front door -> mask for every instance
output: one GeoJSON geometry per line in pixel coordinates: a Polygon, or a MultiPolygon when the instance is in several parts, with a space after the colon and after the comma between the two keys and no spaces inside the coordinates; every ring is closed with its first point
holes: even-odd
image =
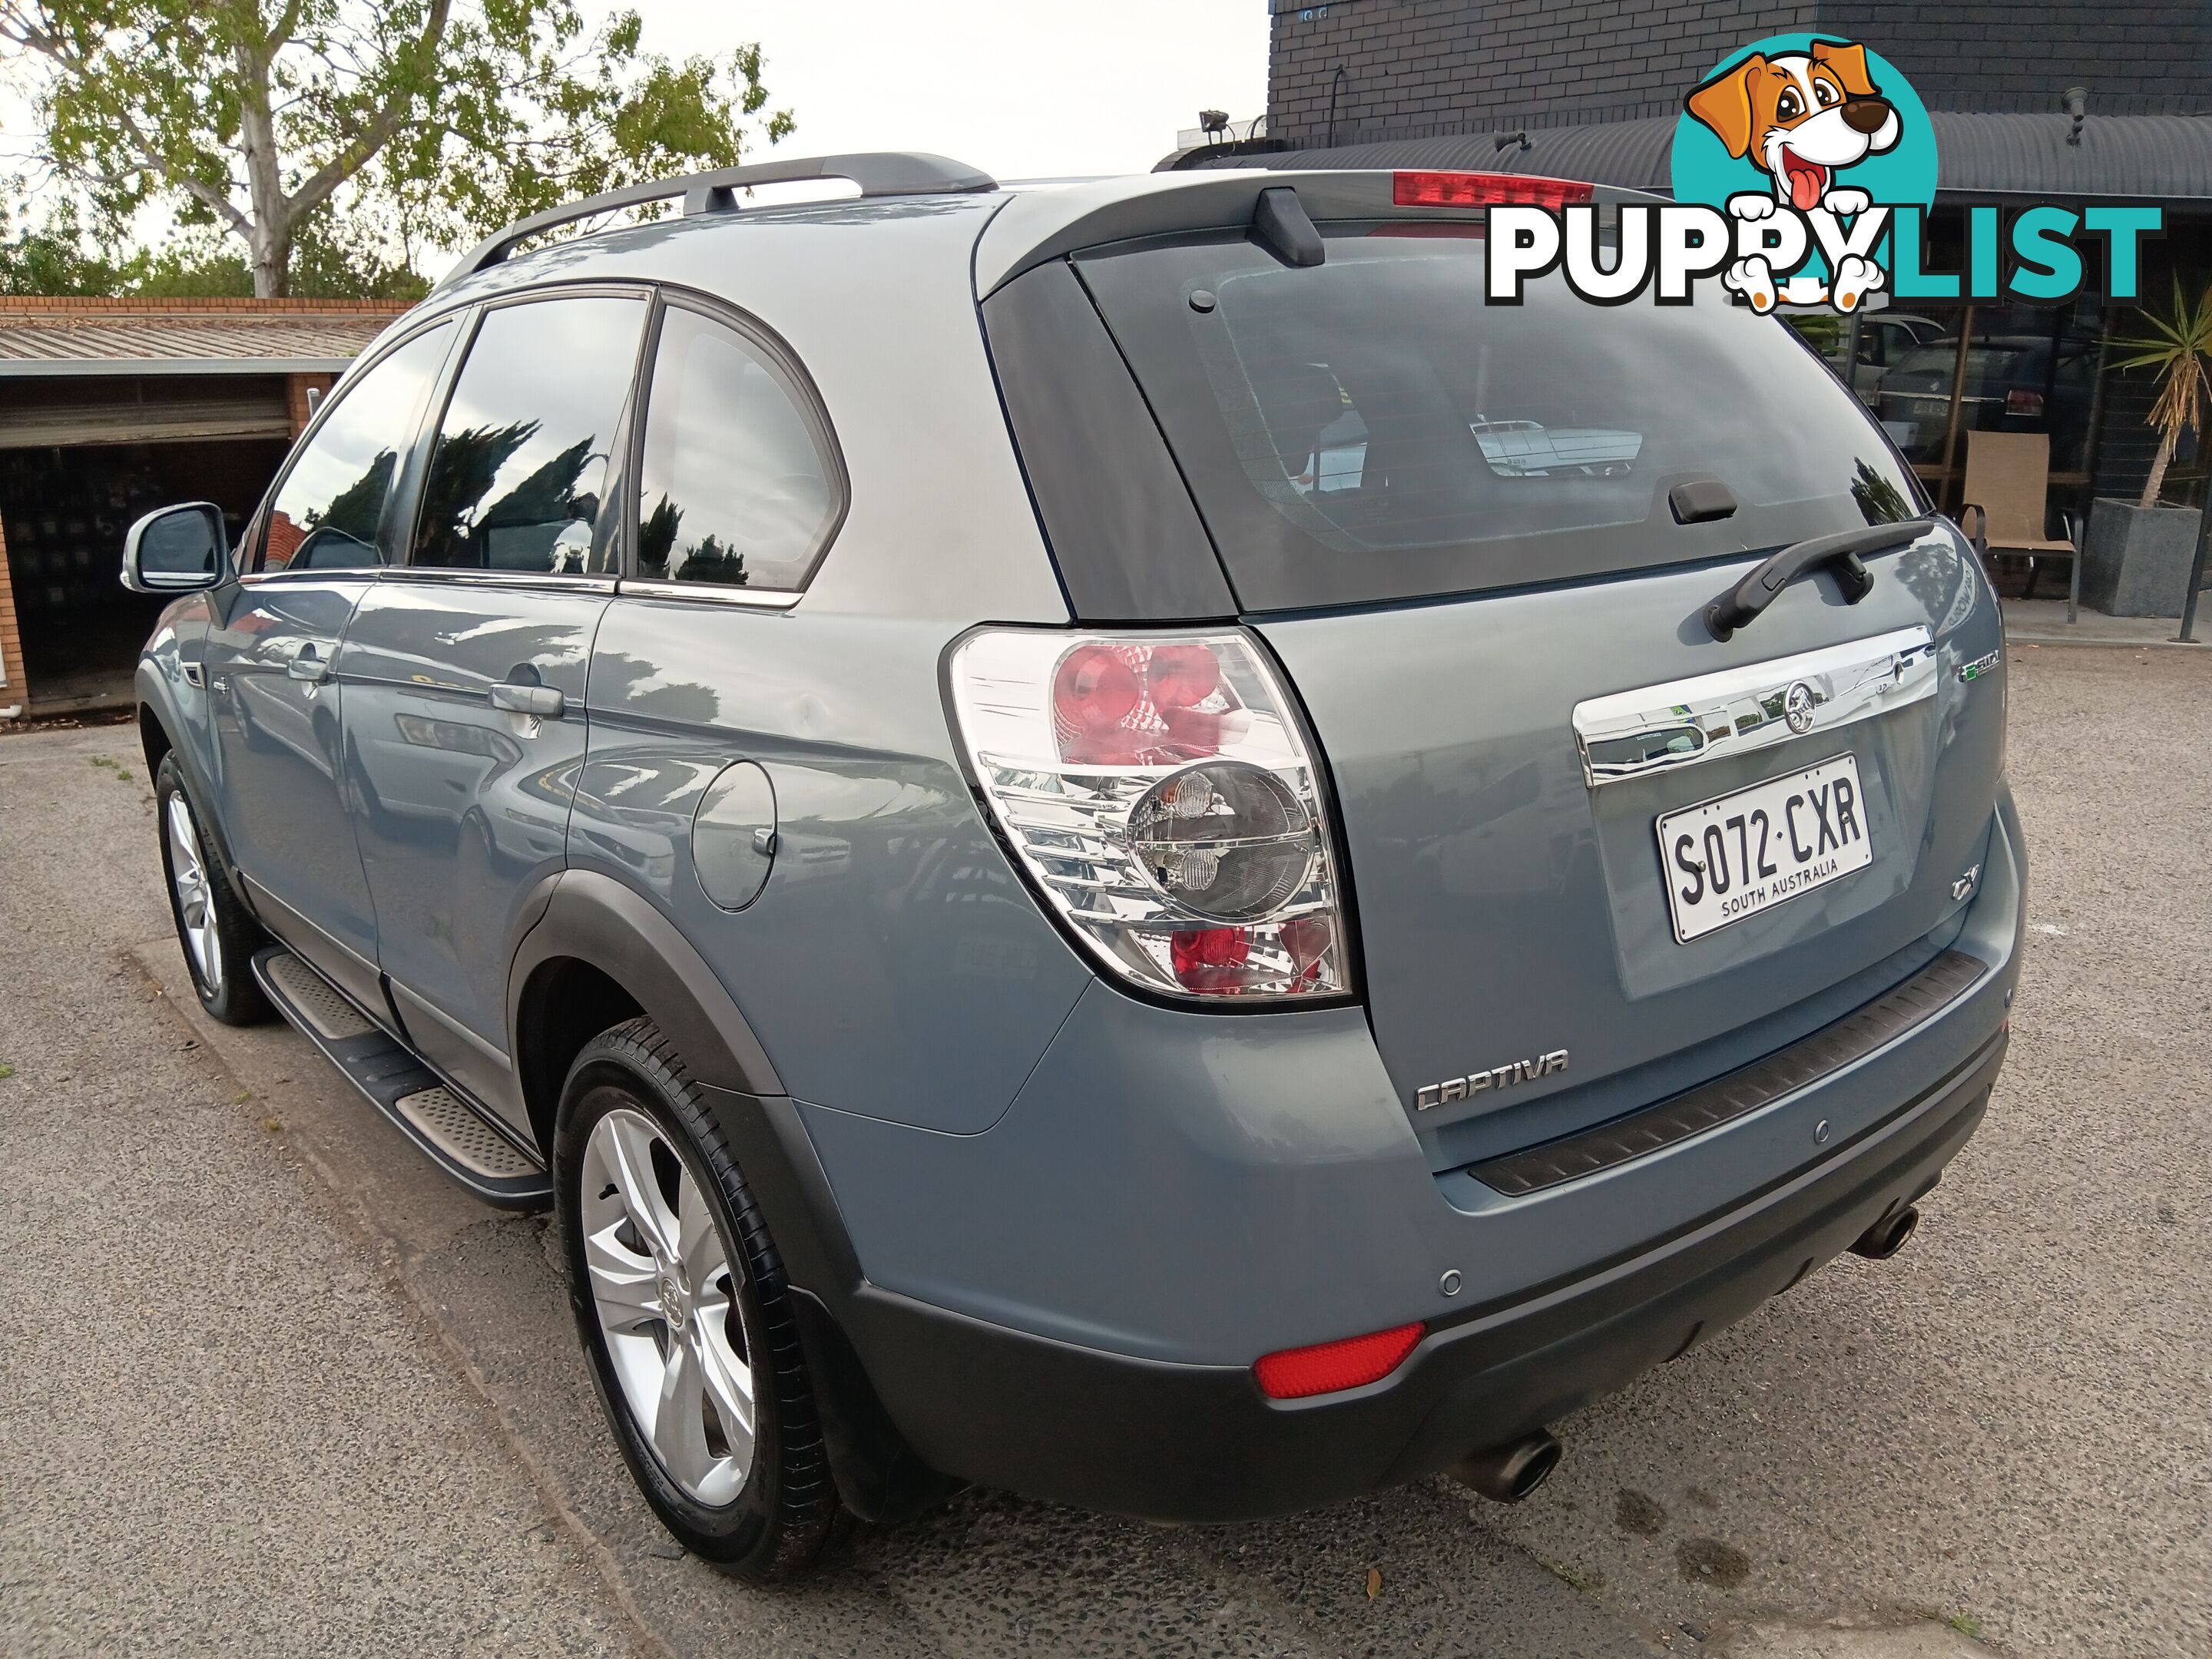
{"type": "Polygon", "coordinates": [[[372,1010],[379,1008],[374,918],[349,819],[342,742],[342,691],[331,674],[347,621],[374,581],[392,546],[389,509],[427,399],[457,331],[450,322],[424,331],[384,354],[343,388],[289,465],[265,514],[240,550],[245,574],[219,595],[204,655],[218,742],[218,817],[258,913],[270,929],[372,1010]]]}
{"type": "Polygon", "coordinates": [[[523,1127],[527,1117],[511,1079],[505,1018],[507,969],[534,891],[564,865],[568,816],[586,746],[586,680],[594,634],[612,595],[620,513],[599,510],[622,430],[647,304],[636,294],[591,293],[497,307],[484,313],[437,428],[408,563],[374,585],[349,622],[339,664],[348,756],[359,770],[358,846],[377,917],[379,958],[413,1046],[447,1077],[523,1127]]]}

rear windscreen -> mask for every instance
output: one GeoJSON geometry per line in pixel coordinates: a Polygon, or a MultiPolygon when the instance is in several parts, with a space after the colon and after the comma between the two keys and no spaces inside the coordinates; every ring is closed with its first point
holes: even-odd
{"type": "Polygon", "coordinates": [[[1077,267],[1127,356],[1194,493],[1245,608],[1267,610],[1361,602],[1553,580],[1717,556],[1912,516],[1920,500],[1915,483],[1857,403],[1781,322],[1735,307],[1717,290],[1692,306],[1596,305],[1573,296],[1557,276],[1528,283],[1520,307],[1485,304],[1483,241],[1427,226],[1352,229],[1328,236],[1325,264],[1297,270],[1243,240],[1158,246],[1081,258],[1077,267]],[[1690,479],[1719,479],[1740,504],[1732,518],[1686,526],[1675,522],[1668,492],[1690,479]]]}

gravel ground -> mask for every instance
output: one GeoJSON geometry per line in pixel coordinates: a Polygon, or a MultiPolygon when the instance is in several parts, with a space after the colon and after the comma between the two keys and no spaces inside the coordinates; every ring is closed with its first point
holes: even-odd
{"type": "Polygon", "coordinates": [[[2013,774],[2031,838],[2033,929],[2009,1065],[1985,1127],[1928,1204],[1920,1238],[1889,1264],[1844,1260],[1671,1367],[1559,1426],[1570,1454],[1553,1484],[1516,1510],[1483,1504],[1443,1481],[1266,1526],[1169,1531],[975,1492],[922,1523],[864,1536],[820,1583],[775,1596],[740,1589],[680,1556],[631,1493],[576,1359],[542,1219],[490,1213],[432,1172],[288,1030],[223,1031],[154,997],[147,976],[183,984],[166,930],[143,771],[128,728],[0,738],[0,1164],[15,1178],[0,1241],[0,1463],[13,1478],[0,1524],[0,1650],[74,1652],[122,1648],[912,1654],[1623,1654],[1725,1650],[1749,1659],[1926,1659],[1976,1650],[1962,1631],[2020,1653],[2206,1656],[2212,1624],[2212,1289],[2211,904],[2199,839],[2212,814],[2212,661],[2185,652],[2021,649],[2014,655],[2013,774]]]}
{"type": "Polygon", "coordinates": [[[278,1135],[122,951],[169,925],[155,873],[150,789],[131,726],[0,738],[0,1167],[7,1176],[0,1229],[0,1650],[11,1656],[142,1650],[628,1654],[639,1645],[631,1623],[516,1462],[488,1406],[456,1376],[438,1338],[392,1290],[386,1264],[314,1182],[301,1180],[278,1135]]]}
{"type": "Polygon", "coordinates": [[[1664,1627],[1773,1609],[1807,1613],[1925,1609],[2021,1652],[2087,1656],[2212,1655],[2212,883],[2206,880],[2206,826],[2212,823],[2212,653],[2021,647],[2013,654],[2010,769],[2029,843],[2030,931],[2008,1064],[1984,1126],[1926,1204],[1920,1237],[1887,1264],[1844,1258],[1719,1339],[1562,1427],[1570,1453],[1547,1488],[1494,1523],[1528,1548],[1603,1579],[1606,1595],[1664,1627]]]}

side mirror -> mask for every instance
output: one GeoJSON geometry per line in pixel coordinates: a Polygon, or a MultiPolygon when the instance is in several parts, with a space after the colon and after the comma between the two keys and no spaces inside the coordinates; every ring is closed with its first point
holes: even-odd
{"type": "Polygon", "coordinates": [[[1956,522],[1962,534],[1966,536],[1979,558],[1986,563],[1989,555],[1986,512],[1978,505],[1969,503],[1960,508],[1956,522]]]}
{"type": "Polygon", "coordinates": [[[149,593],[178,592],[210,588],[224,579],[228,570],[228,549],[222,513],[213,502],[195,502],[157,509],[137,520],[126,533],[121,574],[122,585],[134,592],[149,593]]]}

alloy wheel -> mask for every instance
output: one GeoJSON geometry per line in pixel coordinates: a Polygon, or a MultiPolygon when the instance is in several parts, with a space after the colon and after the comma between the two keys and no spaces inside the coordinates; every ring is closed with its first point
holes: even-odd
{"type": "Polygon", "coordinates": [[[750,1351],[728,1247],[697,1179],[658,1124],[638,1110],[617,1106],[593,1124],[583,1153],[580,1200],[589,1289],[603,1339],[632,1418],[666,1474],[690,1497],[706,1506],[727,1505],[742,1492],[753,1462],[757,1417],[750,1351]]]}
{"type": "Polygon", "coordinates": [[[169,795],[165,817],[173,888],[185,940],[203,988],[211,996],[222,989],[225,965],[208,871],[189,805],[180,792],[169,795]]]}

